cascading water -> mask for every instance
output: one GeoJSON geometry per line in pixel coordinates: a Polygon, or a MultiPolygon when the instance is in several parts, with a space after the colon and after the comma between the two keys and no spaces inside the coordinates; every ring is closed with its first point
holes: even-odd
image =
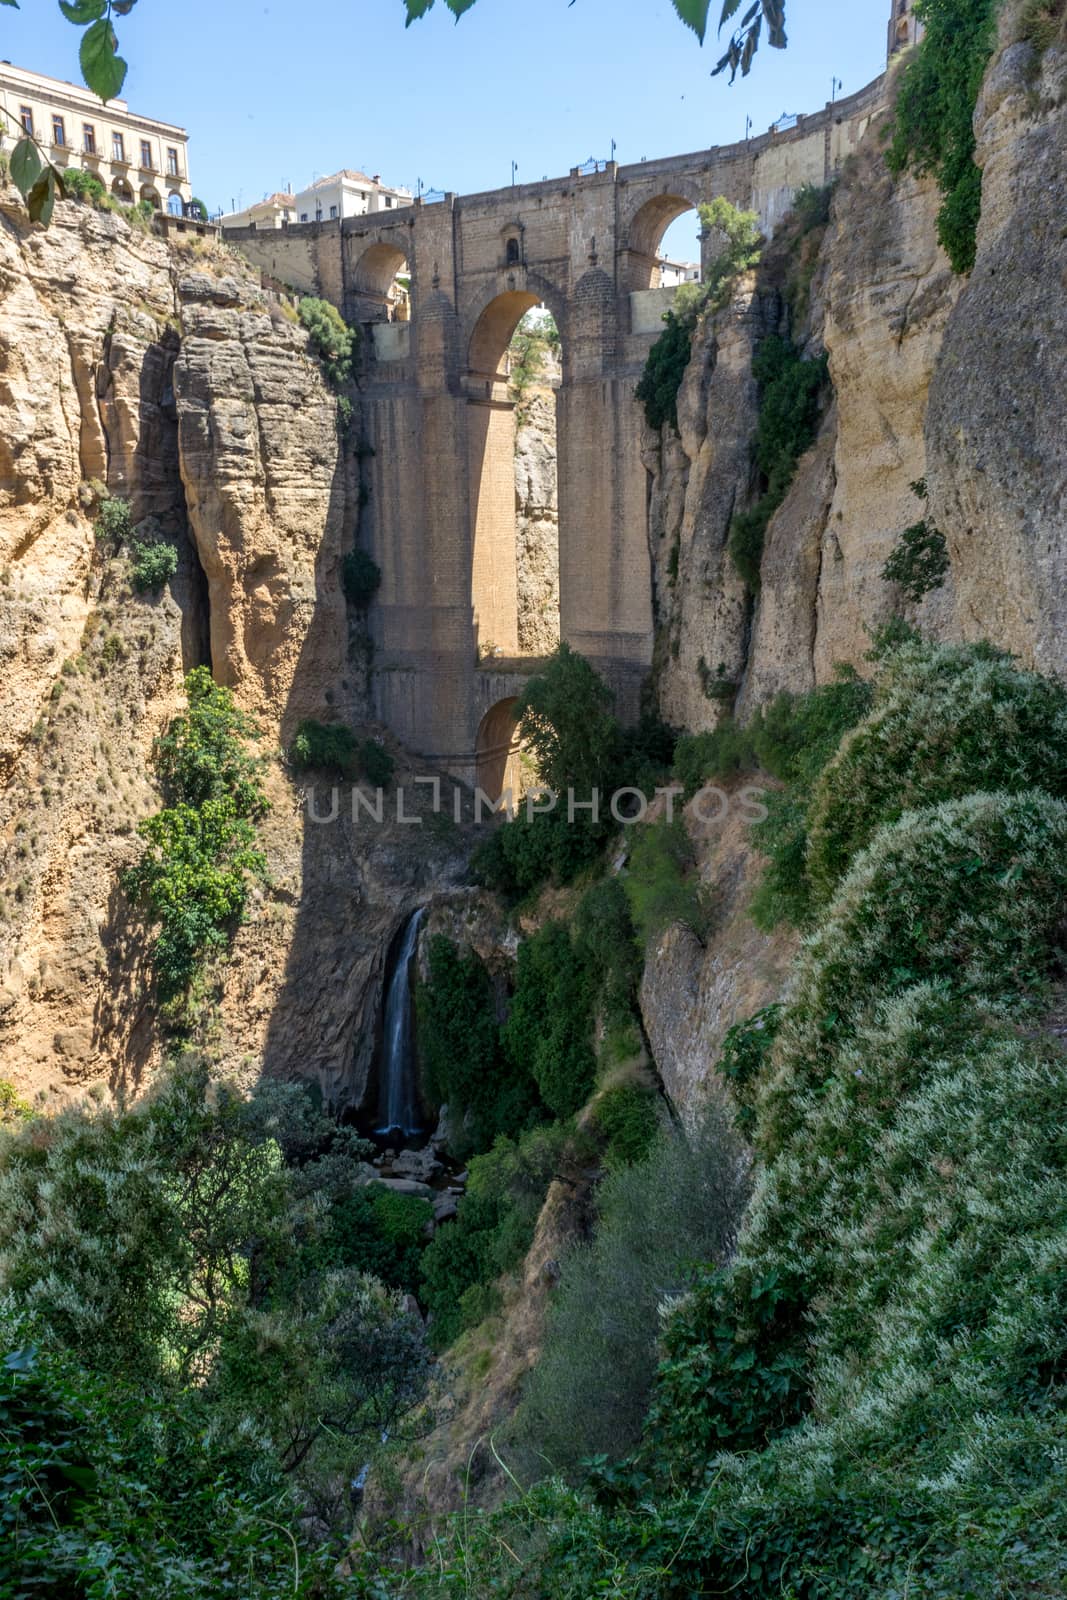
{"type": "Polygon", "coordinates": [[[414,1005],[411,981],[411,969],[415,956],[420,925],[425,914],[425,906],[413,913],[404,930],[391,978],[386,992],[379,1085],[378,1136],[384,1138],[394,1135],[413,1136],[424,1131],[420,1120],[414,1040],[414,1005]]]}

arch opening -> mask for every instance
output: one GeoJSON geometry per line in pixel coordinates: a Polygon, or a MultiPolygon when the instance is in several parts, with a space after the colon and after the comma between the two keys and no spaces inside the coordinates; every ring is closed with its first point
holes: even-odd
{"type": "Polygon", "coordinates": [[[467,396],[472,528],[471,598],[478,658],[483,664],[514,657],[548,655],[559,641],[559,520],[557,454],[557,401],[562,378],[561,341],[554,318],[531,291],[506,291],[484,309],[470,337],[467,396]]]}
{"type": "Polygon", "coordinates": [[[157,191],[151,185],[143,185],[140,190],[140,198],[142,202],[147,201],[155,211],[160,211],[162,207],[161,199],[157,191]]]}
{"type": "Polygon", "coordinates": [[[395,244],[381,241],[372,244],[359,255],[351,274],[351,294],[357,305],[357,321],[409,321],[412,313],[412,282],[407,254],[395,244]]]}
{"type": "Polygon", "coordinates": [[[122,177],[116,177],[112,184],[112,192],[123,204],[132,205],[134,200],[134,196],[132,188],[128,181],[122,177]]]}
{"type": "Polygon", "coordinates": [[[517,697],[511,696],[495,703],[482,717],[476,737],[476,785],[495,802],[508,791],[514,804],[518,802],[522,785],[521,748],[516,713],[517,697]]]}
{"type": "Polygon", "coordinates": [[[184,214],[184,209],[182,197],[179,193],[173,192],[169,194],[167,202],[167,211],[170,216],[181,218],[184,214]]]}
{"type": "MultiPolygon", "coordinates": [[[[678,266],[694,264],[688,254],[675,259],[686,245],[687,232],[695,221],[696,206],[693,200],[677,194],[662,194],[649,199],[636,214],[628,229],[627,287],[631,291],[676,287],[684,278],[677,274],[678,266]]],[[[700,256],[698,248],[695,259],[699,268],[700,256]]]]}

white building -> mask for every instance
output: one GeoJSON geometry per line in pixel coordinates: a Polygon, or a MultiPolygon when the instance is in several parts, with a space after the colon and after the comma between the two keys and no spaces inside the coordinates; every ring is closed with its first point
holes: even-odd
{"type": "Polygon", "coordinates": [[[406,188],[383,186],[379,174],[371,177],[357,171],[346,169],[330,176],[321,178],[297,194],[297,221],[302,222],[325,221],[402,208],[411,204],[413,196],[406,188]]]}
{"type": "Polygon", "coordinates": [[[259,230],[279,229],[298,220],[297,197],[290,191],[280,191],[270,195],[240,211],[224,215],[220,220],[224,227],[244,227],[253,226],[259,230]]]}
{"type": "Polygon", "coordinates": [[[9,154],[25,132],[34,136],[46,158],[59,169],[79,168],[95,175],[116,198],[129,205],[144,199],[179,216],[193,197],[188,174],[188,137],[186,129],[131,112],[126,102],[119,99],[104,103],[87,88],[17,67],[0,61],[0,149],[9,154]]]}
{"type": "Polygon", "coordinates": [[[701,282],[701,268],[700,263],[672,261],[662,257],[658,262],[659,272],[659,287],[664,288],[675,288],[685,282],[701,282]]]}

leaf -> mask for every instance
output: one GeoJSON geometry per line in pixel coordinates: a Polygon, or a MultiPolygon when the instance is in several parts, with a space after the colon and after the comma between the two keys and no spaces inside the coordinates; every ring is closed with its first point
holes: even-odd
{"type": "Polygon", "coordinates": [[[79,53],[84,81],[105,102],[112,100],[121,92],[127,72],[127,63],[117,55],[117,39],[109,21],[102,19],[92,24],[84,35],[79,53]]]}
{"type": "Polygon", "coordinates": [[[94,1468],[73,1466],[64,1463],[59,1466],[60,1473],[77,1487],[88,1493],[95,1491],[98,1485],[98,1474],[94,1468]]]}
{"type": "Polygon", "coordinates": [[[113,0],[112,9],[115,13],[124,16],[129,14],[132,10],[137,2],[137,0],[113,0]]]}
{"type": "Polygon", "coordinates": [[[57,196],[62,196],[65,192],[60,174],[55,167],[48,165],[27,196],[27,206],[30,219],[42,223],[46,228],[51,220],[57,196]]]}
{"type": "Polygon", "coordinates": [[[746,37],[741,60],[741,71],[743,76],[747,76],[750,70],[752,61],[758,46],[760,33],[763,19],[761,15],[750,29],[746,37]]]}
{"type": "Polygon", "coordinates": [[[405,4],[407,13],[405,27],[410,26],[412,22],[417,20],[424,16],[432,7],[434,0],[405,0],[405,4]]]}
{"type": "Polygon", "coordinates": [[[446,0],[446,3],[455,16],[458,22],[461,15],[475,3],[475,0],[446,0]]]}
{"type": "Polygon", "coordinates": [[[785,31],[785,9],[784,0],[762,0],[763,13],[767,21],[769,33],[768,41],[771,47],[778,49],[783,49],[787,47],[787,37],[785,31]]]}
{"type": "MultiPolygon", "coordinates": [[[[706,31],[710,0],[673,0],[674,7],[681,20],[694,30],[702,44],[706,31]]],[[[734,3],[735,7],[741,0],[727,0],[727,4],[734,3]]]]}
{"type": "Polygon", "coordinates": [[[0,4],[5,4],[19,9],[18,0],[0,0],[0,4]]]}
{"type": "Polygon", "coordinates": [[[104,16],[107,8],[106,0],[59,0],[59,8],[66,19],[73,24],[83,26],[93,22],[104,16]]]}
{"type": "Polygon", "coordinates": [[[19,140],[12,153],[10,160],[10,176],[24,197],[28,195],[42,172],[43,162],[39,151],[34,141],[27,137],[19,140]]]}
{"type": "Polygon", "coordinates": [[[741,0],[724,0],[718,31],[721,33],[722,29],[726,22],[735,15],[740,6],[741,0]]]}

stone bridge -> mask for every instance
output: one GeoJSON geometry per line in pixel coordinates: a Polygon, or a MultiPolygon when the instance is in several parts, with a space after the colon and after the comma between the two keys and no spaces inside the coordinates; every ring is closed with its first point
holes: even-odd
{"type": "Polygon", "coordinates": [[[653,627],[645,470],[641,458],[641,416],[633,392],[673,291],[660,288],[657,255],[664,232],[675,218],[718,195],[759,212],[766,232],[773,231],[800,185],[830,181],[884,102],[884,79],[849,99],[739,144],[628,166],[611,163],[554,180],[414,205],[394,212],[268,231],[229,230],[226,237],[270,277],[298,290],[330,299],[365,330],[360,378],[364,437],[374,451],[364,462],[367,496],[359,536],[383,572],[372,612],[376,712],[413,750],[464,779],[499,787],[510,739],[509,708],[533,665],[518,655],[513,416],[506,371],[509,340],[527,309],[546,305],[561,331],[563,377],[557,400],[560,634],[599,668],[613,685],[622,714],[633,714],[652,657],[653,627]],[[411,276],[411,321],[391,321],[390,290],[399,271],[411,276]]]}

